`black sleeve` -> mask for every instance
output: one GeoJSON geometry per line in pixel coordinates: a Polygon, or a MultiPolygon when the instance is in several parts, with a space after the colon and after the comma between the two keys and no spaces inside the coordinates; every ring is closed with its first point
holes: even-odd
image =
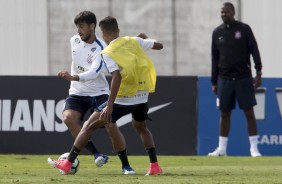
{"type": "Polygon", "coordinates": [[[212,36],[211,53],[212,62],[211,67],[211,81],[212,85],[216,85],[217,84],[218,72],[218,67],[219,53],[216,43],[216,39],[215,32],[214,30],[212,36]]]}
{"type": "Polygon", "coordinates": [[[262,67],[261,59],[260,54],[256,40],[250,27],[251,26],[247,26],[248,43],[248,47],[250,51],[250,53],[251,53],[255,64],[255,68],[257,71],[261,71],[262,67]]]}

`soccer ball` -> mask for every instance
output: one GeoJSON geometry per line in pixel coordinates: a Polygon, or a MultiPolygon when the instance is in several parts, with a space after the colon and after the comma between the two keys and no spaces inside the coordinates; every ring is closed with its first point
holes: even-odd
{"type": "MultiPolygon", "coordinates": [[[[78,169],[79,171],[80,162],[78,158],[76,158],[74,163],[73,164],[71,169],[69,173],[67,173],[68,174],[73,174],[77,173],[78,169]]],[[[62,154],[59,158],[59,160],[63,160],[67,159],[67,158],[69,154],[70,153],[66,153],[62,154]]],[[[66,174],[66,173],[64,171],[60,170],[59,170],[61,174],[66,174]]]]}

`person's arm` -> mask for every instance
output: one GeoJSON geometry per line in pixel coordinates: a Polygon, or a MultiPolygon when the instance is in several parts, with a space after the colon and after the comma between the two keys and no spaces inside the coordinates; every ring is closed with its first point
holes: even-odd
{"type": "Polygon", "coordinates": [[[103,111],[101,112],[100,119],[105,121],[107,122],[111,122],[111,116],[113,109],[113,105],[118,93],[121,81],[121,75],[119,70],[116,70],[112,72],[111,71],[112,77],[110,90],[110,94],[108,100],[107,105],[103,110],[103,111]]]}
{"type": "Polygon", "coordinates": [[[152,49],[156,50],[160,50],[163,49],[163,44],[157,41],[155,41],[152,49]]]}
{"type": "Polygon", "coordinates": [[[212,57],[211,62],[212,62],[211,67],[211,75],[212,91],[215,93],[217,93],[217,80],[219,71],[218,70],[219,50],[218,52],[217,46],[215,40],[216,40],[214,31],[212,35],[211,53],[212,57]]]}
{"type": "MultiPolygon", "coordinates": [[[[62,78],[69,81],[78,81],[79,79],[79,77],[77,75],[73,76],[68,72],[66,71],[59,71],[57,75],[62,78]]],[[[76,42],[75,40],[78,39],[80,42],[80,37],[77,35],[75,35],[70,38],[71,53],[73,52],[73,48],[76,42]]],[[[73,70],[74,65],[73,61],[71,65],[71,70],[73,70]]]]}
{"type": "Polygon", "coordinates": [[[143,39],[147,39],[149,37],[144,33],[140,33],[136,36],[142,38],[143,39]]]}
{"type": "Polygon", "coordinates": [[[79,81],[79,79],[78,75],[72,75],[74,76],[70,75],[67,71],[59,71],[57,75],[62,78],[69,81],[79,81]]]}
{"type": "Polygon", "coordinates": [[[256,40],[252,31],[250,27],[248,25],[247,27],[248,43],[248,47],[250,51],[250,53],[251,53],[255,64],[255,68],[257,72],[260,72],[262,68],[262,64],[260,54],[256,40]]]}
{"type": "Polygon", "coordinates": [[[72,75],[70,74],[66,71],[60,71],[58,72],[58,76],[66,80],[71,81],[86,81],[96,79],[103,66],[103,62],[101,58],[100,54],[96,56],[92,64],[90,69],[87,71],[83,73],[81,73],[77,75],[72,75]]]}
{"type": "Polygon", "coordinates": [[[146,50],[150,49],[157,50],[161,50],[163,48],[163,44],[158,41],[157,40],[148,38],[148,36],[146,34],[142,33],[140,33],[137,38],[137,40],[143,49],[146,50]]]}
{"type": "Polygon", "coordinates": [[[260,87],[262,82],[261,78],[262,74],[262,64],[260,54],[256,40],[252,31],[250,27],[248,25],[247,27],[248,43],[248,47],[253,58],[255,64],[256,74],[255,78],[254,79],[254,86],[255,88],[260,87]]]}

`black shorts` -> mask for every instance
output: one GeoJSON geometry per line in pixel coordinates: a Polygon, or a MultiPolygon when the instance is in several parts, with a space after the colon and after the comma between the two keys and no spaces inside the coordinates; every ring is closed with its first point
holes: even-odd
{"type": "Polygon", "coordinates": [[[89,110],[91,111],[91,113],[95,111],[99,111],[103,110],[99,108],[100,106],[108,100],[108,95],[104,94],[105,95],[95,96],[94,97],[84,96],[70,95],[66,98],[64,106],[63,111],[68,110],[68,109],[77,111],[81,112],[82,115],[81,120],[83,120],[83,117],[85,113],[89,110]]]}
{"type": "Polygon", "coordinates": [[[255,97],[255,89],[253,85],[253,80],[250,76],[250,78],[246,78],[234,80],[222,79],[224,78],[219,77],[217,87],[217,93],[219,100],[219,109],[223,111],[229,111],[235,108],[236,106],[236,99],[240,108],[245,110],[250,108],[256,105],[257,103],[255,97]]]}
{"type": "MultiPolygon", "coordinates": [[[[148,107],[147,103],[138,104],[134,105],[125,105],[115,104],[114,102],[113,106],[112,117],[112,123],[116,123],[117,120],[126,115],[132,113],[132,118],[137,121],[141,122],[146,120],[147,119],[151,120],[148,116],[148,107]]],[[[100,108],[104,108],[106,105],[106,103],[105,103],[101,105],[100,108]]]]}

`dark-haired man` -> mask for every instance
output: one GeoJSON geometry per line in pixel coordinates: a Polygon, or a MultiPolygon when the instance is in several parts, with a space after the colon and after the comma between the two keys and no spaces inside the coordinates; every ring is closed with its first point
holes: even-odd
{"type": "MultiPolygon", "coordinates": [[[[100,74],[94,79],[83,82],[71,81],[69,92],[69,95],[65,101],[63,113],[63,120],[74,138],[76,137],[81,129],[80,122],[88,110],[95,111],[100,111],[99,106],[108,100],[109,92],[109,86],[105,76],[105,71],[107,72],[102,61],[100,61],[98,70],[100,74]]],[[[74,22],[77,28],[77,35],[75,35],[70,39],[72,55],[71,74],[76,75],[83,74],[89,70],[93,62],[96,55],[100,54],[102,50],[106,47],[106,43],[95,35],[95,30],[97,22],[95,14],[90,11],[82,11],[75,17],[74,22]]],[[[125,142],[123,136],[115,124],[111,124],[111,126],[106,126],[106,129],[111,138],[114,149],[118,153],[125,149],[125,142]]],[[[108,156],[100,153],[89,138],[85,147],[94,155],[95,162],[98,167],[102,166],[109,160],[108,156]]],[[[65,75],[67,71],[59,71],[58,76],[66,79],[65,75]]],[[[122,155],[127,159],[127,156],[122,155]]]]}
{"type": "Polygon", "coordinates": [[[221,15],[223,23],[214,30],[212,36],[212,74],[211,79],[213,92],[217,95],[219,101],[220,117],[220,133],[218,146],[215,151],[208,154],[210,156],[223,156],[227,155],[226,151],[230,127],[231,113],[235,106],[237,99],[239,106],[244,112],[247,122],[250,146],[250,153],[252,157],[256,157],[261,156],[257,146],[258,144],[258,137],[256,120],[253,108],[256,104],[255,93],[255,88],[261,86],[262,65],[260,55],[256,41],[250,26],[244,23],[234,20],[235,9],[232,3],[226,1],[221,10],[221,15]],[[256,71],[256,75],[254,79],[252,77],[250,55],[252,55],[254,62],[256,71]]]}

